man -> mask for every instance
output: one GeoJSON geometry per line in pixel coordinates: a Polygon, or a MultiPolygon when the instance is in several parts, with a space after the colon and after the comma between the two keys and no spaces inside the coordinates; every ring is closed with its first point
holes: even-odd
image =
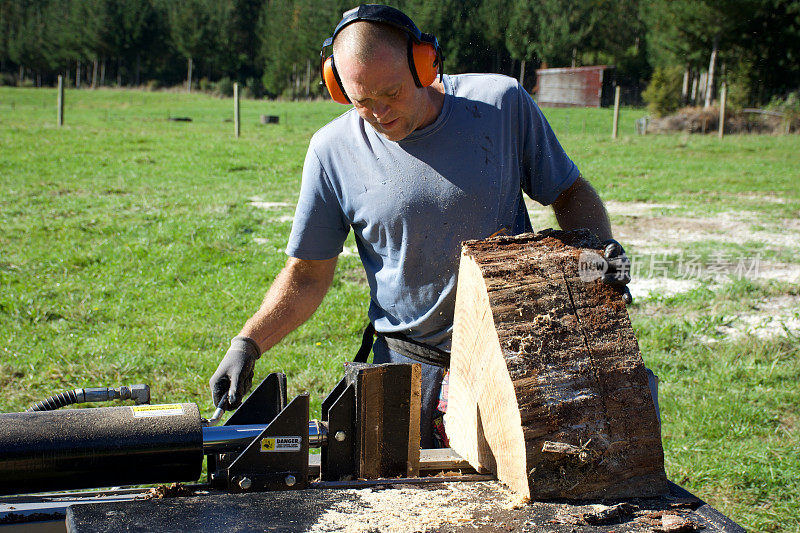
{"type": "MultiPolygon", "coordinates": [[[[423,362],[422,447],[432,446],[432,423],[443,371],[449,356],[460,242],[467,239],[485,238],[501,230],[514,234],[532,230],[521,192],[545,205],[551,205],[562,229],[588,228],[609,244],[606,254],[625,266],[624,252],[612,238],[609,220],[599,196],[566,155],[530,96],[512,78],[496,75],[433,76],[433,82],[420,71],[430,67],[416,59],[432,51],[441,69],[441,54],[435,39],[420,32],[404,14],[390,7],[362,6],[348,12],[334,33],[332,59],[325,63],[325,79],[333,97],[352,102],[353,108],[318,131],[312,138],[304,163],[302,187],[287,251],[289,259],[269,290],[259,310],[246,323],[221,362],[210,383],[215,404],[235,408],[251,384],[255,360],[313,314],[332,282],[338,253],[352,228],[370,287],[370,320],[379,334],[373,349],[373,362],[423,362]]],[[[616,280],[627,284],[627,272],[616,280]]]]}

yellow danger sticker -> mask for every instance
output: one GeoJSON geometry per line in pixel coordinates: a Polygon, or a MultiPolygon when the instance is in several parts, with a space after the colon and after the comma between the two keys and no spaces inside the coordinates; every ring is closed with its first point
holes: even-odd
{"type": "Polygon", "coordinates": [[[183,415],[184,411],[181,404],[162,404],[160,405],[145,405],[133,406],[131,407],[134,417],[141,418],[154,417],[177,416],[183,415]]]}
{"type": "Polygon", "coordinates": [[[261,439],[261,452],[292,452],[301,450],[302,440],[300,436],[278,436],[274,437],[269,437],[261,439]]]}

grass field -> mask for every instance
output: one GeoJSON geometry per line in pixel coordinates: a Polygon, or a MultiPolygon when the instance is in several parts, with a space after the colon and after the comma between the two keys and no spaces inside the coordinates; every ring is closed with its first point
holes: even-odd
{"type": "MultiPolygon", "coordinates": [[[[52,393],[83,386],[149,383],[156,401],[196,401],[207,416],[212,408],[206,384],[231,338],[252,313],[285,260],[284,254],[306,145],[313,131],[346,108],[330,103],[242,102],[243,138],[233,139],[232,102],[201,95],[123,91],[68,91],[65,127],[55,127],[55,91],[0,87],[0,411],[18,410],[52,393]],[[260,114],[279,115],[279,125],[258,125],[260,114]],[[169,117],[192,117],[192,122],[168,122],[169,117]]],[[[643,111],[622,110],[620,139],[610,140],[611,111],[550,109],[544,111],[568,152],[607,202],[616,234],[634,258],[636,301],[629,309],[646,363],[659,375],[667,475],[747,527],[759,531],[800,531],[800,225],[800,140],[795,136],[645,136],[633,136],[633,122],[643,111]],[[735,269],[749,266],[746,277],[735,269]]],[[[341,374],[343,362],[354,355],[365,322],[368,295],[356,254],[341,256],[333,288],[315,317],[260,360],[256,379],[276,370],[288,373],[291,393],[310,392],[314,410],[341,374]]],[[[554,224],[546,208],[530,207],[537,228],[554,224]]]]}

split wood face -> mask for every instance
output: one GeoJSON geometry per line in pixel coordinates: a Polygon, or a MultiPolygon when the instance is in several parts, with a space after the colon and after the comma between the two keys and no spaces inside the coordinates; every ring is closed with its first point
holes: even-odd
{"type": "Polygon", "coordinates": [[[580,272],[588,253],[601,254],[599,240],[586,230],[567,232],[547,230],[540,233],[465,242],[462,249],[455,313],[446,426],[451,446],[478,470],[495,472],[500,480],[525,497],[573,499],[656,496],[667,492],[660,430],[641,354],[622,298],[615,289],[598,279],[587,281],[586,271],[580,272]]]}

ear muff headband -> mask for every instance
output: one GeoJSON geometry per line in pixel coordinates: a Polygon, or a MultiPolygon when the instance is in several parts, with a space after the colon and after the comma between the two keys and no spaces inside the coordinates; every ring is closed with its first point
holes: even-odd
{"type": "Polygon", "coordinates": [[[443,72],[443,57],[441,49],[435,36],[422,33],[408,16],[396,9],[389,6],[374,4],[365,4],[346,12],[334,31],[333,35],[324,41],[320,55],[320,66],[321,82],[326,88],[334,101],[344,104],[351,103],[345,92],[332,57],[325,58],[325,48],[330,45],[341,30],[348,25],[354,22],[363,20],[384,23],[401,29],[409,36],[407,52],[408,63],[412,76],[417,87],[426,87],[432,84],[438,74],[441,80],[443,72]]]}

